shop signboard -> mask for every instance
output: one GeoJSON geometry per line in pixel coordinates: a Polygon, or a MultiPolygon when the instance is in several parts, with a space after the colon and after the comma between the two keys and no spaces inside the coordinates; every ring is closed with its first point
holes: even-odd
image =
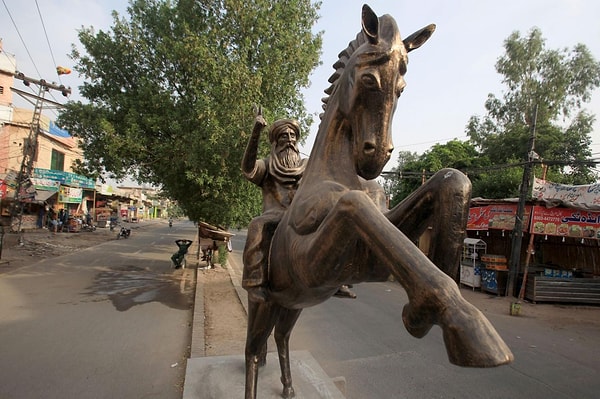
{"type": "MultiPolygon", "coordinates": [[[[496,204],[490,205],[470,208],[467,226],[467,230],[488,230],[492,229],[503,230],[513,230],[514,228],[517,211],[517,204],[496,204]]],[[[523,231],[528,231],[529,221],[529,216],[531,213],[531,206],[525,206],[524,213],[523,231]]]]}
{"type": "Polygon", "coordinates": [[[43,179],[47,179],[57,181],[62,185],[66,185],[72,187],[87,189],[95,189],[95,181],[84,176],[79,175],[74,173],[56,170],[38,168],[34,168],[34,178],[43,179]]]}
{"type": "Polygon", "coordinates": [[[3,199],[7,197],[8,186],[4,180],[0,179],[0,199],[3,199]]]}
{"type": "Polygon", "coordinates": [[[533,227],[533,233],[539,234],[580,238],[591,238],[600,239],[600,212],[596,212],[586,211],[569,208],[548,208],[541,206],[534,206],[532,221],[533,227]]]}
{"type": "Polygon", "coordinates": [[[61,186],[59,192],[58,202],[62,203],[81,203],[83,196],[83,190],[80,188],[61,186]]]}
{"type": "Polygon", "coordinates": [[[30,179],[36,190],[39,190],[55,192],[59,191],[60,183],[59,181],[45,178],[30,178],[30,179]]]}
{"type": "Polygon", "coordinates": [[[18,194],[18,199],[19,201],[28,202],[32,201],[35,197],[35,188],[32,184],[30,180],[28,180],[22,184],[20,188],[20,190],[18,194]]]}

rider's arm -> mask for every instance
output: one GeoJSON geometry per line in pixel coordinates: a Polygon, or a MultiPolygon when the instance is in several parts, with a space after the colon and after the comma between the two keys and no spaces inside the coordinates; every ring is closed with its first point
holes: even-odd
{"type": "Polygon", "coordinates": [[[247,179],[257,184],[262,178],[261,174],[263,174],[265,169],[263,160],[257,160],[258,148],[260,136],[263,129],[266,125],[266,122],[260,114],[256,116],[254,127],[243,157],[241,167],[243,173],[247,179]]]}

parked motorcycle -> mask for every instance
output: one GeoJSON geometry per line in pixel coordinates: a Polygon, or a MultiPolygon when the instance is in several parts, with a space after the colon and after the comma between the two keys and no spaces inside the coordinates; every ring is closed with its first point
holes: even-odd
{"type": "Polygon", "coordinates": [[[131,229],[127,228],[126,228],[123,226],[122,226],[117,236],[117,239],[124,238],[129,238],[129,237],[131,233],[131,229]]]}
{"type": "Polygon", "coordinates": [[[96,230],[96,226],[91,224],[83,223],[81,229],[83,231],[94,231],[96,230]]]}

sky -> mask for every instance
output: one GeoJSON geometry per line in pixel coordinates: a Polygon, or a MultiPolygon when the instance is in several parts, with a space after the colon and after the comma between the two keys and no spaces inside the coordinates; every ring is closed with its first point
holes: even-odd
{"type": "MultiPolygon", "coordinates": [[[[436,33],[422,47],[410,53],[406,78],[407,86],[399,101],[393,124],[394,153],[385,170],[396,166],[398,151],[409,151],[421,154],[435,144],[455,139],[466,140],[465,128],[471,115],[485,115],[484,103],[490,92],[500,98],[505,88],[493,65],[504,53],[503,42],[513,31],[519,31],[523,37],[535,26],[541,30],[547,49],[573,48],[578,43],[585,44],[596,59],[600,61],[600,0],[424,0],[419,2],[396,0],[373,0],[366,2],[378,15],[389,14],[395,18],[403,38],[432,22],[437,25],[436,33]]],[[[0,37],[3,42],[3,51],[16,56],[18,69],[28,76],[42,78],[72,87],[71,99],[80,100],[77,89],[82,81],[75,72],[58,77],[55,70],[56,65],[72,67],[69,55],[72,43],[82,50],[77,38],[77,29],[93,26],[97,30],[108,30],[112,24],[112,9],[125,16],[128,2],[123,0],[0,0],[0,37]]],[[[311,74],[311,86],[304,91],[307,110],[317,116],[321,111],[321,101],[338,54],[360,31],[362,0],[323,0],[319,13],[321,17],[313,31],[323,31],[322,65],[311,74]]],[[[592,137],[592,153],[600,156],[600,90],[596,90],[585,108],[597,118],[592,137]]],[[[308,156],[318,127],[318,116],[300,150],[308,156]]],[[[57,92],[53,99],[62,103],[65,99],[57,92]]]]}

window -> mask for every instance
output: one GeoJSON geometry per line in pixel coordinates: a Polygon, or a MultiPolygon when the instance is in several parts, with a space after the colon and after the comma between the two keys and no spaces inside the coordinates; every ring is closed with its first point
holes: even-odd
{"type": "Polygon", "coordinates": [[[65,154],[54,149],[52,149],[51,158],[51,162],[50,169],[64,171],[64,160],[65,154]]]}

